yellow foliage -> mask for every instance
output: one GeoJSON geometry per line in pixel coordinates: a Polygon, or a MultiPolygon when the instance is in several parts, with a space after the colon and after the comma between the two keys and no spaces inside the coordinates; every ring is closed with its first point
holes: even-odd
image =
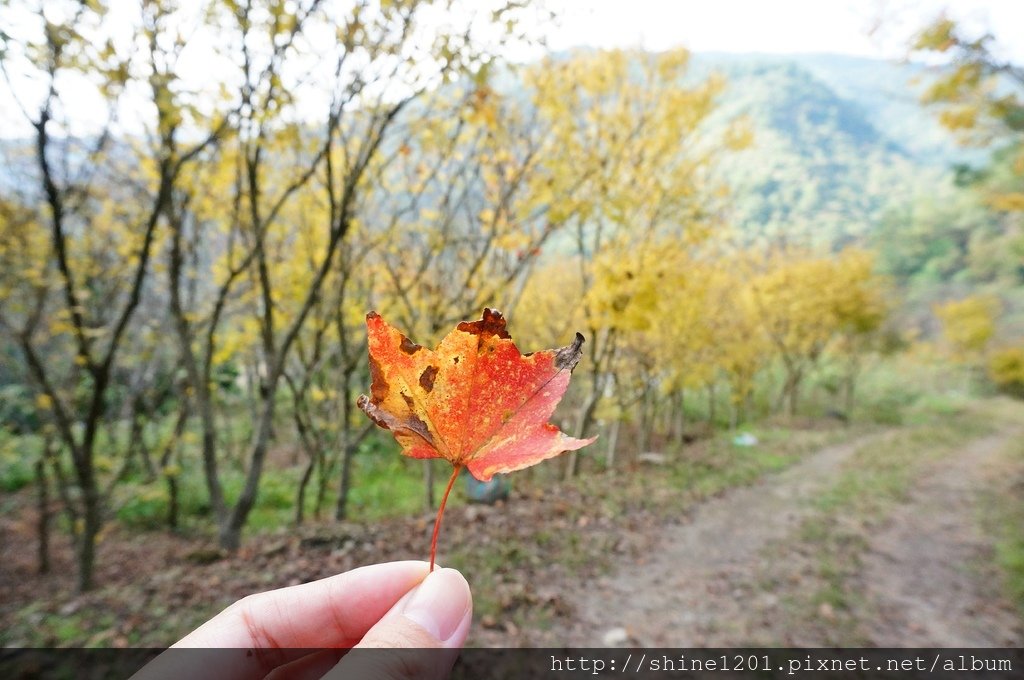
{"type": "Polygon", "coordinates": [[[850,335],[868,334],[879,327],[887,312],[880,280],[873,273],[873,257],[866,251],[854,248],[848,248],[833,257],[817,257],[804,254],[779,252],[769,254],[765,262],[766,270],[752,280],[752,288],[765,330],[781,352],[792,359],[803,358],[814,359],[832,337],[839,333],[850,335]]]}
{"type": "Polygon", "coordinates": [[[1019,396],[1024,397],[1024,347],[1006,347],[993,352],[988,362],[988,375],[999,389],[1019,396]]]}
{"type": "Polygon", "coordinates": [[[978,123],[980,111],[978,105],[962,105],[964,106],[951,107],[941,112],[939,116],[940,122],[946,127],[951,130],[962,130],[974,128],[978,123]]]}
{"type": "Polygon", "coordinates": [[[41,288],[48,286],[47,273],[49,264],[50,246],[48,233],[32,211],[25,207],[0,199],[0,300],[4,306],[19,304],[19,298],[27,299],[31,294],[22,287],[41,288]]]}
{"type": "Polygon", "coordinates": [[[827,292],[831,297],[832,313],[841,332],[849,336],[863,336],[871,333],[879,328],[889,312],[885,297],[884,282],[874,274],[874,257],[871,252],[856,248],[847,248],[836,257],[833,267],[833,278],[827,292]]]}
{"type": "MultiPolygon", "coordinates": [[[[581,303],[583,296],[580,262],[570,257],[540,267],[530,276],[510,319],[517,334],[530,339],[530,344],[540,348],[563,346],[572,339],[574,332],[586,326],[581,303]]],[[[587,338],[588,342],[592,342],[594,338],[587,338]]]]}
{"type": "Polygon", "coordinates": [[[966,361],[978,357],[984,350],[995,332],[995,321],[1001,306],[998,298],[990,295],[979,294],[956,301],[951,301],[935,307],[934,311],[942,325],[943,337],[955,358],[966,361]]]}
{"type": "Polygon", "coordinates": [[[919,50],[927,50],[946,51],[956,44],[955,30],[957,24],[946,17],[941,17],[919,34],[913,47],[919,50]]]}
{"type": "Polygon", "coordinates": [[[833,266],[828,259],[775,253],[770,256],[769,268],[754,279],[751,284],[754,298],[765,331],[782,355],[793,362],[816,358],[837,327],[836,321],[828,294],[834,289],[833,266]]]}
{"type": "Polygon", "coordinates": [[[678,242],[658,242],[649,247],[630,248],[623,239],[611,244],[594,258],[592,283],[584,298],[591,327],[609,328],[624,331],[645,331],[658,321],[657,316],[658,308],[667,291],[676,290],[685,275],[687,254],[678,242]]]}
{"type": "Polygon", "coordinates": [[[1007,212],[1019,211],[1024,212],[1024,192],[1009,192],[995,194],[989,198],[989,204],[996,210],[1007,212]]]}

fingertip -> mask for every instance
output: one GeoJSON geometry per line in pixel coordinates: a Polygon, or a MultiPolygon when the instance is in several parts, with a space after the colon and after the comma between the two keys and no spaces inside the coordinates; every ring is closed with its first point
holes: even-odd
{"type": "Polygon", "coordinates": [[[468,636],[472,621],[472,597],[468,583],[461,573],[453,569],[439,568],[426,575],[422,582],[405,595],[366,635],[326,678],[357,678],[378,677],[393,680],[447,678],[458,655],[468,636]]]}
{"type": "Polygon", "coordinates": [[[427,574],[423,581],[403,597],[367,634],[359,646],[374,647],[459,648],[465,642],[472,620],[472,597],[469,585],[464,576],[455,569],[441,568],[427,574]]]}
{"type": "Polygon", "coordinates": [[[417,624],[429,633],[445,647],[460,647],[464,641],[472,618],[472,596],[468,582],[459,571],[449,568],[442,568],[431,572],[418,587],[412,591],[409,600],[404,603],[401,615],[417,624]]]}

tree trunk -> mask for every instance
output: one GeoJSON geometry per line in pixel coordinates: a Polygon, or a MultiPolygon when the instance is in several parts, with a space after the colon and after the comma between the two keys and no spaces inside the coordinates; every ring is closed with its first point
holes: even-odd
{"type": "Polygon", "coordinates": [[[177,530],[179,526],[180,505],[179,498],[179,489],[176,475],[170,475],[166,477],[168,488],[169,503],[167,520],[168,526],[171,530],[177,530]]]}
{"type": "Polygon", "coordinates": [[[614,467],[616,455],[617,442],[621,425],[621,418],[616,418],[613,422],[611,428],[606,456],[606,467],[610,472],[614,467]]]}
{"type": "Polygon", "coordinates": [[[425,500],[425,506],[428,511],[432,511],[435,506],[434,479],[434,468],[431,460],[426,460],[424,468],[425,500]]]}
{"type": "Polygon", "coordinates": [[[323,507],[326,496],[327,483],[334,466],[329,464],[325,454],[320,454],[317,471],[316,498],[315,496],[313,515],[315,520],[319,521],[322,516],[323,507]]]}
{"type": "Polygon", "coordinates": [[[156,477],[156,470],[148,447],[145,441],[145,423],[142,416],[145,410],[145,404],[139,399],[135,399],[131,411],[131,429],[129,437],[127,460],[131,458],[132,452],[137,446],[142,461],[147,481],[154,481],[156,477]]]}
{"type": "Polygon", "coordinates": [[[578,463],[577,459],[578,457],[578,451],[570,451],[566,457],[565,471],[564,472],[563,479],[567,481],[571,480],[576,474],[578,463]]]}
{"type": "Polygon", "coordinates": [[[856,373],[852,371],[847,376],[844,387],[844,405],[845,413],[848,423],[851,419],[855,401],[856,373]]]}
{"type": "Polygon", "coordinates": [[[62,469],[51,442],[47,442],[44,446],[44,454],[51,468],[61,506],[63,510],[70,528],[71,538],[77,550],[78,539],[79,513],[71,498],[70,489],[70,484],[62,469]]]}
{"type": "Polygon", "coordinates": [[[296,525],[301,525],[304,520],[304,515],[306,492],[309,483],[316,466],[317,459],[314,454],[310,454],[309,460],[303,472],[298,488],[296,502],[296,508],[295,521],[296,525]]]}
{"type": "Polygon", "coordinates": [[[357,447],[347,444],[343,450],[341,464],[341,469],[339,491],[335,512],[335,519],[340,521],[347,518],[347,509],[351,484],[352,468],[352,462],[357,447]]]}
{"type": "Polygon", "coordinates": [[[680,449],[685,445],[685,430],[686,426],[685,409],[685,393],[682,389],[673,394],[673,411],[672,434],[673,440],[680,449]]]}
{"type": "Polygon", "coordinates": [[[235,528],[230,516],[227,520],[218,526],[218,545],[223,549],[229,552],[236,552],[240,546],[241,534],[240,528],[235,528]]]}
{"type": "Polygon", "coordinates": [[[169,501],[167,519],[168,527],[172,530],[179,529],[180,503],[180,494],[178,480],[178,473],[172,474],[166,474],[177,451],[178,445],[183,435],[189,419],[189,407],[187,402],[183,402],[180,407],[177,420],[171,438],[166,444],[161,454],[159,464],[167,485],[169,501]]]}
{"type": "Polygon", "coordinates": [[[353,437],[350,421],[346,418],[347,426],[345,438],[345,444],[342,450],[340,483],[339,492],[335,513],[335,518],[340,521],[348,517],[347,510],[353,475],[352,468],[354,460],[362,443],[377,427],[371,422],[367,422],[353,437]]]}
{"type": "MultiPolygon", "coordinates": [[[[591,393],[590,397],[581,412],[577,422],[575,438],[583,438],[593,419],[599,399],[599,391],[595,389],[591,393]]],[[[575,475],[577,470],[579,451],[573,451],[568,454],[564,477],[566,481],[571,480],[575,475]]]]}
{"type": "Polygon", "coordinates": [[[646,389],[640,400],[638,405],[639,413],[639,429],[637,441],[638,453],[643,453],[649,450],[650,435],[655,420],[651,411],[650,396],[650,390],[646,389]]]}
{"type": "Polygon", "coordinates": [[[714,430],[716,423],[716,401],[715,386],[713,382],[707,384],[708,408],[708,423],[712,430],[714,430]]]}
{"type": "Polygon", "coordinates": [[[40,459],[36,463],[35,467],[38,495],[37,499],[38,515],[38,574],[46,574],[50,572],[49,531],[50,510],[49,489],[44,460],[40,459]]]}
{"type": "Polygon", "coordinates": [[[78,572],[77,586],[80,594],[91,590],[94,584],[94,572],[96,545],[96,540],[100,530],[102,521],[99,495],[94,481],[91,477],[83,486],[84,517],[83,530],[80,537],[79,547],[78,572]]]}
{"type": "Polygon", "coordinates": [[[241,531],[256,501],[262,468],[271,439],[271,423],[274,417],[277,380],[274,380],[266,389],[250,457],[250,465],[242,491],[236,503],[224,522],[220,522],[218,536],[220,545],[223,549],[234,552],[240,547],[241,531]]]}
{"type": "Polygon", "coordinates": [[[659,422],[658,431],[665,434],[667,440],[674,433],[674,421],[675,415],[671,398],[656,398],[656,410],[659,422]]]}
{"type": "MultiPolygon", "coordinates": [[[[348,516],[348,505],[352,475],[352,462],[357,450],[368,430],[364,428],[363,433],[358,437],[353,437],[353,430],[351,398],[353,374],[357,363],[351,362],[343,372],[340,387],[340,394],[343,395],[342,410],[342,423],[339,486],[334,515],[336,521],[346,520],[348,516]]],[[[322,467],[322,477],[317,504],[318,510],[326,487],[327,466],[324,460],[322,467]]],[[[343,322],[339,320],[337,324],[339,337],[347,355],[347,336],[345,332],[343,322]]]]}
{"type": "Polygon", "coordinates": [[[790,418],[795,418],[798,411],[799,393],[800,384],[802,379],[800,372],[796,372],[794,375],[789,388],[788,400],[789,408],[788,407],[790,418]]]}
{"type": "Polygon", "coordinates": [[[213,405],[208,391],[202,387],[198,387],[196,392],[202,429],[202,448],[204,477],[211,508],[217,523],[220,527],[227,523],[229,516],[229,511],[223,493],[223,489],[220,481],[217,460],[216,426],[213,411],[213,405]]]}

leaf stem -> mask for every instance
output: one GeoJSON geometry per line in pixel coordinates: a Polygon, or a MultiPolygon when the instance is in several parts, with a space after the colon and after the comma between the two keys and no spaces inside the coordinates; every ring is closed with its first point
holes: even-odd
{"type": "Polygon", "coordinates": [[[430,567],[428,573],[433,571],[435,563],[437,542],[439,533],[440,526],[448,497],[462,468],[462,465],[454,465],[452,474],[449,480],[443,496],[441,500],[435,522],[431,541],[430,560],[430,567]]]}

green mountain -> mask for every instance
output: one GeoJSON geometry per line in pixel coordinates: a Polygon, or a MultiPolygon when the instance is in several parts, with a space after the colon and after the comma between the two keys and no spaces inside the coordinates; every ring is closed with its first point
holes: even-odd
{"type": "Polygon", "coordinates": [[[844,55],[821,53],[784,55],[754,54],[746,55],[710,53],[695,56],[696,68],[715,68],[727,74],[731,71],[737,76],[745,64],[757,64],[762,67],[781,66],[795,66],[825,85],[839,98],[852,105],[878,131],[918,160],[927,163],[945,164],[952,160],[964,161],[979,158],[977,154],[957,146],[953,138],[938,122],[935,113],[921,105],[920,96],[931,78],[928,69],[919,63],[889,61],[844,55]]]}
{"type": "Polygon", "coordinates": [[[728,86],[712,125],[746,115],[754,131],[754,146],[724,161],[722,170],[733,189],[732,222],[743,235],[832,247],[867,238],[884,214],[924,191],[952,190],[950,167],[972,159],[937,122],[935,114],[920,105],[917,98],[929,74],[919,65],[826,54],[776,55],[699,54],[694,57],[693,77],[701,78],[714,71],[726,76],[728,86]]]}

